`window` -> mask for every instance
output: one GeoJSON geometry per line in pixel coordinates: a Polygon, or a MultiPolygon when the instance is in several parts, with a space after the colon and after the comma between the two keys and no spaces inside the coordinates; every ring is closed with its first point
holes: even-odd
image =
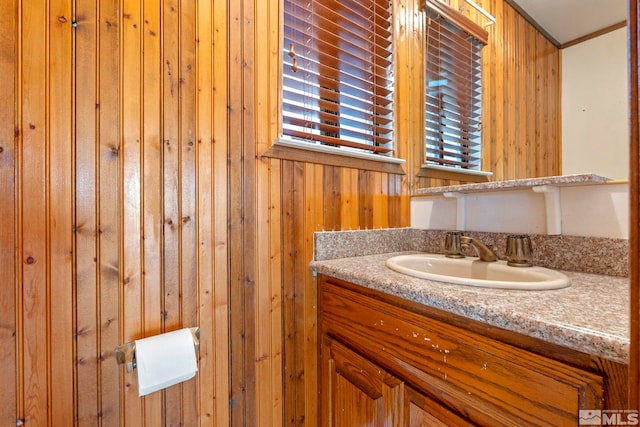
{"type": "Polygon", "coordinates": [[[425,11],[426,46],[425,65],[425,109],[426,165],[467,170],[479,171],[481,167],[481,99],[482,76],[481,49],[487,41],[487,32],[454,9],[436,0],[427,0],[425,11]]]}
{"type": "Polygon", "coordinates": [[[393,152],[392,136],[393,122],[392,5],[390,0],[284,0],[283,84],[282,105],[283,122],[282,140],[326,148],[335,152],[365,153],[381,156],[391,156],[393,152]]]}

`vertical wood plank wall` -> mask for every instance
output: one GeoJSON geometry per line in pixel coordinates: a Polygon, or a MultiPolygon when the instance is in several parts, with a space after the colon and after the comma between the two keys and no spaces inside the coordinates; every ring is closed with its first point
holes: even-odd
{"type": "Polygon", "coordinates": [[[0,204],[0,278],[0,381],[2,385],[0,393],[0,425],[14,425],[18,404],[17,384],[23,385],[23,373],[22,362],[16,358],[19,351],[16,333],[21,321],[21,309],[22,301],[17,278],[22,258],[18,253],[17,193],[18,185],[16,178],[18,161],[17,133],[16,86],[18,77],[16,63],[19,54],[17,48],[17,4],[15,0],[0,0],[0,8],[6,12],[0,15],[0,26],[6,30],[0,32],[0,76],[0,97],[0,204]]]}
{"type": "MultiPolygon", "coordinates": [[[[561,65],[559,49],[507,3],[502,0],[475,0],[475,2],[495,17],[497,22],[484,28],[489,32],[489,42],[483,49],[483,110],[482,114],[483,146],[482,169],[493,173],[491,180],[502,180],[561,175],[560,83],[561,65]]],[[[463,0],[448,0],[449,4],[461,11],[483,27],[489,21],[463,0]]],[[[457,181],[428,178],[418,178],[416,184],[420,188],[461,183],[457,181]]],[[[425,157],[421,152],[416,152],[416,159],[425,157]]],[[[413,168],[420,168],[420,163],[416,162],[413,168]]]]}
{"type": "Polygon", "coordinates": [[[77,425],[224,425],[229,423],[229,260],[227,80],[227,3],[206,1],[45,0],[33,2],[1,1],[3,33],[0,37],[0,117],[0,210],[3,220],[0,225],[0,425],[66,426],[77,425]],[[143,399],[137,396],[137,377],[116,364],[113,350],[123,342],[196,324],[202,329],[198,378],[143,399]]]}
{"type": "MultiPolygon", "coordinates": [[[[0,1],[0,122],[0,427],[22,420],[29,426],[316,425],[315,282],[307,266],[313,254],[313,231],[409,226],[407,176],[257,156],[270,143],[277,124],[277,70],[279,2],[258,0],[43,0],[31,2],[0,1]],[[197,379],[141,399],[137,396],[137,378],[115,363],[114,350],[120,343],[194,324],[202,328],[197,379]]],[[[557,71],[550,62],[536,67],[536,89],[556,85],[557,71]]],[[[530,148],[515,148],[517,164],[503,167],[502,178],[533,173],[529,161],[517,156],[530,148]]],[[[499,121],[508,116],[513,124],[529,116],[524,112],[512,119],[499,96],[491,107],[499,121]]],[[[405,115],[398,131],[400,154],[406,158],[410,121],[405,115]]],[[[555,135],[555,119],[538,117],[541,135],[555,135]]],[[[506,80],[502,75],[489,83],[499,93],[506,80]]],[[[497,149],[496,163],[511,155],[505,147],[497,149]]],[[[399,9],[415,17],[415,10],[399,0],[399,9]]],[[[403,66],[412,55],[411,50],[398,53],[403,66]]],[[[399,28],[396,37],[411,37],[409,28],[399,28]]],[[[503,8],[501,0],[486,0],[490,7],[503,8]]],[[[495,139],[503,141],[505,130],[495,131],[495,139]]],[[[399,97],[410,88],[401,84],[399,97]]],[[[540,158],[543,147],[531,153],[540,158]]]]}

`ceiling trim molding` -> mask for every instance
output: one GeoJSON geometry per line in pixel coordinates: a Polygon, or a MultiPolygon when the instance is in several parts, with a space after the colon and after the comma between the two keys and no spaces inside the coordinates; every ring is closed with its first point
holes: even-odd
{"type": "Polygon", "coordinates": [[[623,21],[618,23],[578,38],[567,42],[561,45],[560,48],[561,49],[567,48],[589,40],[603,35],[610,32],[623,28],[627,27],[627,21],[623,21]]]}

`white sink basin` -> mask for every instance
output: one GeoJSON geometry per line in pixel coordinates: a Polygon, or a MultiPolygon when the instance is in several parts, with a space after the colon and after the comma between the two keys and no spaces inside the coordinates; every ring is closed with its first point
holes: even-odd
{"type": "Polygon", "coordinates": [[[396,256],[387,260],[386,266],[398,272],[416,277],[442,282],[480,287],[507,289],[538,290],[558,289],[570,286],[570,279],[565,275],[556,271],[541,267],[512,267],[507,265],[506,261],[484,262],[472,257],[453,259],[437,254],[414,254],[396,256]]]}

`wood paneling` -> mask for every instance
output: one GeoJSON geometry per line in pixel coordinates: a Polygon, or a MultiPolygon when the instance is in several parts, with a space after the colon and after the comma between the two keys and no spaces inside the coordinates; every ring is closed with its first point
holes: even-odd
{"type": "MultiPolygon", "coordinates": [[[[272,174],[270,179],[279,184],[282,190],[279,196],[282,208],[282,279],[284,351],[284,422],[288,425],[301,425],[317,418],[316,398],[315,393],[317,365],[316,352],[316,304],[317,296],[315,279],[308,268],[313,248],[313,231],[346,230],[372,228],[373,218],[378,216],[377,212],[402,212],[406,210],[406,189],[404,196],[398,191],[393,177],[375,178],[378,172],[359,171],[355,169],[342,169],[338,175],[334,167],[301,162],[281,161],[279,177],[272,174]],[[341,207],[348,211],[347,216],[336,212],[341,207]],[[338,209],[326,206],[327,201],[337,204],[338,209]],[[357,207],[361,205],[368,206],[364,209],[357,207]],[[389,195],[381,197],[382,193],[389,195]]],[[[392,226],[407,226],[408,217],[392,220],[383,216],[380,222],[392,226]]]]}
{"type": "MultiPolygon", "coordinates": [[[[76,300],[81,301],[93,301],[93,304],[81,304],[76,307],[76,324],[81,328],[76,337],[78,363],[76,371],[77,384],[85,384],[85,389],[77,398],[77,422],[82,425],[89,425],[97,420],[101,407],[99,396],[101,378],[100,362],[97,356],[100,352],[100,319],[94,303],[99,300],[101,281],[96,271],[97,254],[100,242],[96,238],[98,220],[96,187],[99,177],[94,168],[95,160],[100,152],[95,127],[99,115],[98,100],[98,83],[97,64],[99,60],[95,50],[98,40],[99,23],[94,20],[82,20],[77,32],[82,35],[76,39],[76,84],[85,88],[85,94],[74,98],[76,110],[84,112],[83,121],[75,126],[75,139],[84,142],[76,145],[75,156],[77,193],[85,195],[76,199],[76,237],[75,241],[76,287],[76,300]]],[[[97,16],[96,4],[89,1],[78,1],[77,12],[83,16],[97,16]]],[[[112,375],[118,378],[117,372],[114,368],[112,375]]]]}
{"type": "MultiPolygon", "coordinates": [[[[54,0],[22,3],[0,0],[4,13],[0,18],[0,214],[0,363],[0,426],[24,420],[31,425],[314,425],[317,418],[316,281],[307,267],[313,252],[313,231],[409,226],[408,175],[360,169],[357,161],[335,166],[260,156],[278,134],[279,1],[123,0],[54,0]],[[191,325],[201,326],[199,372],[196,379],[142,399],[137,396],[137,379],[115,363],[113,350],[122,342],[191,325]]],[[[519,164],[533,170],[528,158],[546,152],[541,144],[555,132],[553,119],[527,112],[511,118],[502,106],[510,75],[502,75],[490,84],[491,120],[532,121],[551,129],[535,140],[535,150],[515,150],[519,164]]],[[[396,76],[408,72],[416,60],[414,27],[420,18],[412,1],[398,1],[396,76]]],[[[546,60],[535,57],[535,71],[522,76],[536,85],[520,95],[543,97],[556,88],[542,77],[557,70],[551,49],[546,60]]],[[[413,116],[399,101],[396,153],[409,161],[413,116]]],[[[510,154],[506,136],[514,130],[497,125],[487,133],[496,139],[496,161],[510,154]]],[[[507,12],[501,1],[491,0],[489,10],[503,17],[507,12]]],[[[397,87],[400,102],[413,88],[406,80],[397,87]]],[[[504,51],[489,52],[496,62],[509,62],[504,51]]],[[[549,97],[550,118],[556,101],[549,97]]]]}
{"type": "Polygon", "coordinates": [[[21,419],[33,425],[224,425],[301,423],[316,418],[315,281],[307,267],[313,254],[313,231],[408,225],[408,217],[391,218],[409,209],[402,177],[386,173],[256,157],[277,124],[277,104],[266,100],[277,97],[277,88],[254,70],[278,56],[278,9],[272,2],[130,1],[55,0],[21,5],[5,0],[1,44],[2,91],[0,141],[0,207],[4,221],[0,224],[2,316],[2,377],[0,423],[10,425],[21,419]],[[123,342],[191,325],[201,326],[198,379],[139,399],[136,378],[114,362],[114,348],[123,342]],[[273,46],[266,50],[256,48],[264,42],[273,46]],[[258,38],[264,29],[271,37],[258,38]]]}
{"type": "MultiPolygon", "coordinates": [[[[257,402],[260,423],[267,425],[316,425],[318,417],[317,398],[317,378],[316,281],[308,267],[313,254],[313,235],[315,231],[349,230],[409,226],[408,181],[406,175],[379,170],[365,170],[358,160],[346,160],[337,165],[311,163],[303,160],[306,156],[298,156],[280,160],[273,158],[259,161],[255,177],[258,190],[258,218],[265,207],[274,211],[268,216],[269,224],[259,221],[257,225],[258,248],[269,247],[271,289],[259,286],[257,292],[269,292],[274,314],[281,313],[282,322],[272,320],[271,330],[264,323],[256,325],[256,346],[262,345],[257,341],[271,333],[273,353],[260,351],[256,378],[257,402]],[[260,374],[261,365],[277,367],[279,360],[282,368],[278,379],[260,374]],[[263,392],[280,386],[283,398],[263,392]],[[268,201],[260,202],[261,195],[268,195],[268,201]]],[[[256,117],[257,154],[264,153],[279,134],[278,115],[279,96],[276,84],[279,71],[278,0],[256,2],[257,26],[261,35],[256,41],[255,63],[250,60],[242,61],[268,73],[275,79],[263,79],[258,72],[255,81],[255,113],[246,112],[245,117],[256,117]],[[269,23],[267,32],[265,22],[269,23]]],[[[406,123],[397,128],[396,153],[403,158],[408,158],[408,118],[400,115],[398,120],[406,123]]],[[[404,0],[398,2],[397,24],[404,23],[407,9],[404,0]]],[[[406,28],[403,24],[394,36],[401,47],[405,42],[406,28]]],[[[399,54],[395,72],[407,66],[407,54],[399,54]]],[[[407,94],[409,86],[405,84],[403,89],[407,94]]],[[[400,98],[395,105],[402,105],[400,98]]]]}
{"type": "Polygon", "coordinates": [[[0,68],[3,74],[0,108],[0,209],[4,220],[0,225],[1,334],[0,425],[15,425],[18,419],[32,425],[226,425],[228,421],[228,289],[227,135],[226,2],[124,1],[57,0],[20,4],[4,0],[0,44],[0,68]],[[144,398],[137,397],[137,379],[115,363],[114,348],[123,342],[191,325],[200,325],[202,335],[197,379],[144,398]]]}
{"type": "Polygon", "coordinates": [[[18,183],[15,178],[19,160],[18,133],[18,111],[13,107],[17,100],[16,88],[18,76],[17,62],[19,56],[17,38],[17,2],[13,0],[0,0],[0,8],[6,13],[0,14],[0,24],[5,30],[0,32],[0,76],[0,93],[3,94],[0,104],[0,219],[0,301],[0,367],[0,383],[4,392],[0,391],[0,425],[14,425],[16,412],[23,403],[17,399],[23,393],[16,387],[23,384],[23,371],[17,357],[18,348],[17,332],[20,325],[21,297],[21,284],[18,279],[21,266],[21,257],[17,251],[18,237],[17,209],[18,183]]]}
{"type": "MultiPolygon", "coordinates": [[[[69,425],[73,423],[75,398],[70,400],[65,394],[74,377],[74,338],[66,329],[57,329],[55,325],[69,325],[74,323],[73,237],[74,217],[73,170],[73,155],[72,144],[73,136],[72,95],[73,62],[64,60],[72,55],[72,28],[68,24],[72,14],[72,1],[62,0],[49,6],[47,19],[49,23],[49,60],[48,97],[47,126],[49,145],[46,155],[47,174],[46,178],[47,186],[48,233],[49,246],[47,256],[50,271],[48,275],[49,298],[49,316],[48,351],[51,369],[49,378],[51,418],[56,424],[69,425]]],[[[26,199],[30,196],[23,194],[26,199]]]]}
{"type": "MultiPolygon", "coordinates": [[[[493,173],[491,181],[561,175],[560,92],[560,82],[561,66],[559,49],[507,3],[502,0],[483,0],[475,2],[496,17],[496,23],[486,27],[489,34],[488,44],[483,49],[483,117],[482,121],[483,139],[482,169],[493,173]]],[[[449,3],[483,26],[490,21],[462,0],[450,0],[449,3]]],[[[415,178],[417,188],[464,183],[454,179],[415,178]]],[[[414,129],[416,140],[421,140],[422,129],[414,129]]],[[[414,151],[414,159],[421,159],[425,156],[419,151],[414,151]]],[[[418,174],[420,165],[419,160],[414,163],[414,175],[418,174]]]]}

